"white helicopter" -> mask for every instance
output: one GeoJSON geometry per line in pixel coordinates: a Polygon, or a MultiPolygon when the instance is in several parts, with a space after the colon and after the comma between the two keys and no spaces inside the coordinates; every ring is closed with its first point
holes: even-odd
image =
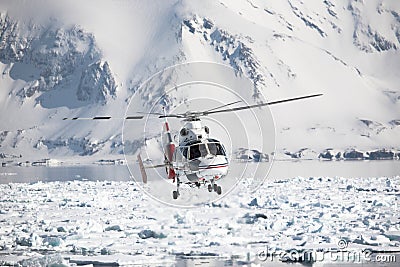
{"type": "MultiPolygon", "coordinates": [[[[184,183],[190,186],[199,188],[206,185],[209,192],[216,192],[219,196],[222,192],[222,188],[216,183],[227,175],[229,168],[229,161],[223,144],[216,139],[210,137],[210,131],[208,126],[202,124],[200,117],[206,116],[213,114],[227,112],[232,112],[260,107],[320,96],[323,94],[315,94],[253,105],[242,106],[233,108],[225,108],[241,101],[229,103],[206,111],[194,112],[189,111],[185,113],[173,114],[166,114],[164,108],[164,113],[145,113],[149,115],[155,115],[160,118],[164,118],[164,123],[162,139],[164,158],[164,164],[148,166],[145,166],[139,153],[137,157],[139,166],[141,172],[143,183],[147,183],[147,175],[145,169],[162,167],[166,168],[167,179],[171,180],[176,185],[176,189],[172,193],[173,199],[177,199],[180,195],[179,190],[180,185],[184,183]],[[184,120],[184,126],[179,130],[178,145],[173,140],[167,118],[176,118],[184,120]]],[[[71,120],[85,119],[102,120],[106,120],[111,119],[110,115],[101,117],[85,118],[71,118],[71,120]]],[[[128,116],[124,118],[128,120],[141,119],[145,117],[141,115],[139,116],[128,116]]]]}
{"type": "MultiPolygon", "coordinates": [[[[218,195],[222,193],[221,187],[215,183],[227,174],[229,164],[225,148],[218,140],[210,138],[209,133],[209,127],[202,124],[199,116],[205,116],[205,112],[188,112],[184,114],[168,114],[160,115],[159,118],[164,118],[163,136],[164,164],[152,166],[144,166],[139,152],[138,157],[138,161],[142,176],[143,182],[147,183],[147,175],[145,171],[146,168],[151,168],[166,167],[167,178],[172,180],[177,185],[177,189],[173,191],[173,199],[177,199],[179,195],[179,186],[183,183],[199,188],[203,185],[208,184],[208,192],[216,191],[218,195]],[[184,126],[180,129],[178,137],[178,144],[175,144],[172,138],[167,118],[169,117],[178,118],[182,118],[185,122],[184,126]]],[[[223,106],[232,105],[240,101],[223,106]]]]}

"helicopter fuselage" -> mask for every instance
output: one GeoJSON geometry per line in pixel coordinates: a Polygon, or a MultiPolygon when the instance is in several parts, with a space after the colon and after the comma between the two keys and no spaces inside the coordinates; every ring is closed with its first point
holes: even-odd
{"type": "Polygon", "coordinates": [[[200,119],[194,119],[190,120],[187,120],[179,132],[179,145],[174,150],[172,157],[173,167],[177,176],[187,179],[186,183],[197,183],[214,182],[224,177],[228,173],[229,163],[224,146],[217,140],[209,137],[209,129],[207,126],[203,126],[200,119]]]}

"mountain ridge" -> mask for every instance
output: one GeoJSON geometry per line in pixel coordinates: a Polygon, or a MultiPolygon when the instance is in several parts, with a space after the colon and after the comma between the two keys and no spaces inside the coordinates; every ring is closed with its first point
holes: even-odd
{"type": "MultiPolygon", "coordinates": [[[[157,4],[121,3],[102,3],[94,9],[90,1],[81,7],[82,14],[92,9],[106,12],[109,26],[92,23],[71,24],[72,17],[64,20],[43,16],[47,19],[13,17],[12,4],[0,6],[0,62],[2,90],[0,100],[2,104],[1,149],[4,154],[28,157],[59,157],[81,155],[104,157],[108,155],[120,156],[123,152],[120,121],[103,124],[97,122],[83,123],[61,121],[62,117],[106,115],[123,117],[128,101],[144,81],[154,73],[173,64],[195,61],[209,61],[231,66],[238,75],[245,75],[252,81],[255,100],[274,100],[317,92],[325,93],[322,99],[271,107],[275,119],[277,152],[283,155],[307,148],[321,153],[332,147],[344,151],[350,148],[366,151],[385,149],[399,150],[396,140],[400,133],[397,122],[400,118],[398,81],[400,36],[399,6],[378,1],[349,1],[339,4],[328,1],[312,3],[290,0],[278,3],[255,1],[230,1],[196,3],[188,1],[171,1],[163,4],[166,10],[156,8],[157,4]],[[110,40],[109,47],[127,47],[136,40],[138,45],[130,50],[112,51],[115,55],[111,56],[106,48],[104,36],[114,31],[127,40],[110,40]],[[149,15],[148,25],[128,24],[128,17],[121,9],[139,14],[136,5],[143,7],[141,16],[149,15]],[[128,58],[136,58],[130,65],[126,65],[128,58]],[[125,28],[113,28],[114,23],[125,28]],[[103,36],[100,43],[95,36],[103,36]],[[35,19],[45,24],[34,24],[35,19]],[[121,60],[123,54],[127,54],[126,59],[121,60]],[[132,36],[131,32],[142,34],[132,36]]],[[[73,4],[61,1],[57,10],[79,8],[73,4]]],[[[140,148],[141,140],[132,140],[131,152],[140,148]]],[[[144,105],[156,100],[150,93],[144,105]]]]}

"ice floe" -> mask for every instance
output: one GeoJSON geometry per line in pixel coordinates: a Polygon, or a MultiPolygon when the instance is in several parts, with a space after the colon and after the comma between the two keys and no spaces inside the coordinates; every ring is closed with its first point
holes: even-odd
{"type": "MultiPolygon", "coordinates": [[[[14,183],[0,185],[0,208],[1,212],[0,227],[0,263],[4,264],[42,262],[52,262],[67,265],[73,264],[96,264],[100,262],[120,265],[151,261],[169,263],[182,256],[215,255],[228,258],[235,257],[245,260],[249,257],[254,261],[258,252],[266,246],[276,250],[338,248],[338,242],[345,240],[349,248],[400,251],[400,221],[398,207],[400,200],[400,178],[395,177],[363,178],[321,177],[297,177],[289,179],[269,181],[257,191],[250,193],[244,187],[240,187],[220,201],[188,209],[169,207],[150,199],[131,181],[79,181],[39,183],[14,183]]],[[[244,178],[242,185],[247,184],[244,178]]]]}

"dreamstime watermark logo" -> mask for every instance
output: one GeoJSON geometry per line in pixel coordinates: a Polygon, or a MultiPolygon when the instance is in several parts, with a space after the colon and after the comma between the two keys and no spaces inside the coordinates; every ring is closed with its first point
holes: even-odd
{"type": "Polygon", "coordinates": [[[374,262],[388,263],[392,262],[396,262],[396,256],[393,254],[373,254],[373,251],[369,249],[353,250],[348,249],[348,241],[344,239],[340,239],[337,243],[337,249],[307,249],[301,250],[297,249],[287,250],[277,250],[267,246],[264,250],[259,251],[257,254],[257,259],[262,262],[270,261],[271,262],[277,261],[286,262],[299,262],[303,263],[322,262],[324,261],[329,262],[342,262],[351,263],[374,262]]]}
{"type": "Polygon", "coordinates": [[[344,239],[340,239],[337,243],[338,248],[341,249],[346,249],[348,246],[348,242],[344,239]]]}

